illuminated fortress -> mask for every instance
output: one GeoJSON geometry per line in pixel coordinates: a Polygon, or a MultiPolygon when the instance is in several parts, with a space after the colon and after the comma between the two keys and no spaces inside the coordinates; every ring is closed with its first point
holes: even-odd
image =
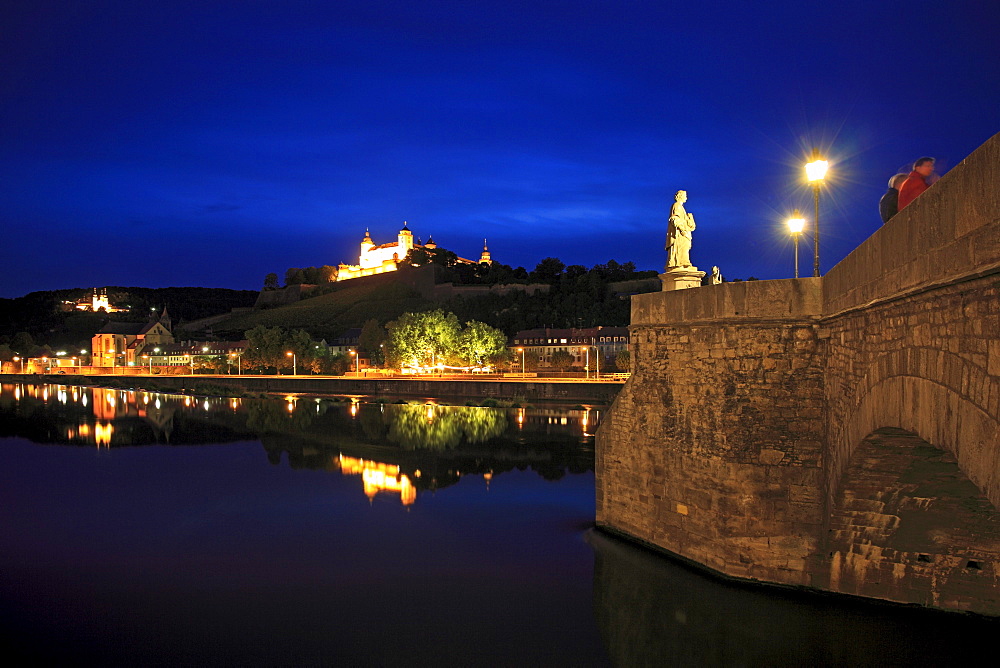
{"type": "MultiPolygon", "coordinates": [[[[338,268],[337,280],[341,281],[365,276],[369,276],[397,270],[398,266],[413,248],[433,250],[438,247],[430,236],[426,244],[414,243],[413,235],[404,221],[404,226],[398,233],[396,242],[375,245],[367,229],[360,245],[360,253],[357,265],[340,264],[338,268]]],[[[469,264],[493,263],[485,241],[479,260],[475,261],[459,257],[458,262],[469,264]]]]}

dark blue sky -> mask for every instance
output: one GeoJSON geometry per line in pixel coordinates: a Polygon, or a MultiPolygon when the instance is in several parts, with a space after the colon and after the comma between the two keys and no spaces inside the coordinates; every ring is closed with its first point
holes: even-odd
{"type": "MultiPolygon", "coordinates": [[[[993,2],[609,2],[563,1],[505,2],[215,2],[52,2],[33,0],[0,7],[0,218],[5,272],[0,296],[19,296],[32,290],[110,285],[258,288],[269,271],[354,260],[366,226],[378,244],[392,240],[405,219],[415,234],[464,255],[476,256],[485,236],[496,260],[530,268],[547,255],[587,266],[610,259],[662,270],[666,215],[676,189],[685,188],[698,225],[691,259],[703,270],[719,264],[727,277],[791,277],[793,252],[782,221],[795,206],[811,212],[811,195],[802,182],[802,161],[814,144],[829,154],[832,178],[821,204],[822,268],[825,272],[878,227],[877,202],[889,177],[922,155],[934,155],[945,172],[1000,129],[1000,4],[993,2]]],[[[811,251],[803,246],[802,272],[811,272],[811,251]]]]}

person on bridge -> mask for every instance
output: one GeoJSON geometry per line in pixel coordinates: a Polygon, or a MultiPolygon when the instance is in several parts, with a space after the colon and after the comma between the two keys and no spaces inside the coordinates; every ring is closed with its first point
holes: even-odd
{"type": "Polygon", "coordinates": [[[909,176],[905,173],[899,173],[890,178],[888,190],[881,198],[879,204],[879,209],[883,224],[887,223],[898,211],[898,201],[899,189],[903,183],[909,176]]]}
{"type": "Polygon", "coordinates": [[[934,171],[935,159],[931,157],[922,157],[914,163],[913,169],[899,189],[898,202],[898,210],[900,211],[925,191],[929,188],[927,181],[934,171]]]}

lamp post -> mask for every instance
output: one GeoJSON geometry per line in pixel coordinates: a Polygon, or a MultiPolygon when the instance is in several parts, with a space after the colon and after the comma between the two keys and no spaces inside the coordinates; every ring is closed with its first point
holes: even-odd
{"type": "Polygon", "coordinates": [[[817,148],[813,148],[812,161],[805,165],[807,180],[812,186],[814,194],[814,203],[815,209],[813,234],[814,244],[814,260],[813,277],[820,277],[819,260],[819,201],[820,187],[825,177],[828,167],[828,161],[821,159],[817,148]]]}
{"type": "Polygon", "coordinates": [[[152,375],[152,356],[150,355],[143,355],[144,358],[148,359],[148,360],[149,367],[148,365],[149,372],[148,370],[149,375],[152,375]]]}
{"type": "Polygon", "coordinates": [[[799,210],[795,209],[791,218],[787,220],[788,229],[792,235],[794,244],[794,256],[795,260],[794,265],[794,277],[799,279],[799,240],[805,224],[805,220],[801,216],[799,210]]]}
{"type": "Polygon", "coordinates": [[[586,357],[585,365],[585,369],[586,379],[589,380],[589,346],[584,347],[580,349],[585,351],[586,357]]]}
{"type": "Polygon", "coordinates": [[[290,352],[286,352],[286,356],[291,356],[293,360],[293,376],[297,374],[297,358],[294,352],[288,351],[290,352]]]}
{"type": "Polygon", "coordinates": [[[21,369],[20,372],[23,376],[24,370],[24,360],[23,358],[18,356],[13,356],[12,361],[16,362],[20,361],[20,365],[21,369]]]}
{"type": "Polygon", "coordinates": [[[360,358],[359,354],[354,350],[349,351],[351,356],[355,358],[356,364],[356,374],[360,376],[360,358]]]}
{"type": "Polygon", "coordinates": [[[517,348],[518,351],[521,352],[522,358],[522,377],[526,376],[525,363],[525,352],[524,348],[517,348]]]}

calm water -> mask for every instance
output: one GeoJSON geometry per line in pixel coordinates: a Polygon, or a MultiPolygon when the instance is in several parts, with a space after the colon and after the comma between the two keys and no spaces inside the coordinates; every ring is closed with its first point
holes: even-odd
{"type": "Polygon", "coordinates": [[[852,665],[955,663],[985,647],[999,628],[986,620],[728,585],[588,528],[593,518],[593,435],[603,411],[562,408],[501,409],[389,404],[310,398],[236,400],[52,386],[0,386],[0,630],[5,655],[32,662],[136,664],[514,665],[852,665]]]}

